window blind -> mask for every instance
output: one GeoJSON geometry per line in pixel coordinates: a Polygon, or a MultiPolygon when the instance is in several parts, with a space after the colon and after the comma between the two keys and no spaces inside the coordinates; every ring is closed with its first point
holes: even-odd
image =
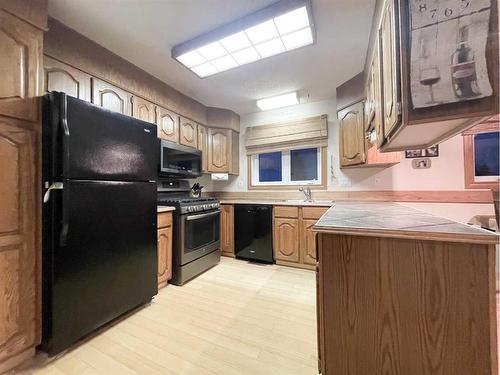
{"type": "Polygon", "coordinates": [[[248,156],[259,153],[288,150],[298,148],[326,147],[328,142],[328,129],[327,114],[323,115],[296,120],[257,126],[247,128],[245,134],[245,143],[248,156]]]}

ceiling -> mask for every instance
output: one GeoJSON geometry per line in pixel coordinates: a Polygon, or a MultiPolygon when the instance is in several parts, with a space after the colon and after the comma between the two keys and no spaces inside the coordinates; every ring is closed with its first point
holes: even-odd
{"type": "Polygon", "coordinates": [[[259,111],[254,101],[261,98],[298,90],[302,102],[310,102],[333,98],[337,86],[358,73],[363,69],[376,0],[311,0],[317,36],[316,44],[282,54],[201,79],[173,59],[170,54],[171,48],[176,45],[270,4],[277,0],[49,0],[49,14],[53,17],[187,95],[206,105],[231,109],[241,114],[259,111]]]}

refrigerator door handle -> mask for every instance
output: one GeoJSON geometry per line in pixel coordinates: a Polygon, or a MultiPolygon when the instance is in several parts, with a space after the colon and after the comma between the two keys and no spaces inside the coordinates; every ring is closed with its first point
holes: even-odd
{"type": "Polygon", "coordinates": [[[45,188],[47,189],[44,195],[43,200],[44,203],[48,203],[48,202],[50,199],[51,190],[60,190],[64,188],[64,186],[63,182],[53,182],[51,185],[47,180],[45,183],[45,188]]]}

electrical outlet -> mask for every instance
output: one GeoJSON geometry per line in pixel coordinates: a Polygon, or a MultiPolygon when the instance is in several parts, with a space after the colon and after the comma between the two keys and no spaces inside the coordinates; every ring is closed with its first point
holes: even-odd
{"type": "Polygon", "coordinates": [[[240,190],[241,189],[243,188],[243,183],[240,179],[240,181],[238,181],[237,186],[240,190]]]}

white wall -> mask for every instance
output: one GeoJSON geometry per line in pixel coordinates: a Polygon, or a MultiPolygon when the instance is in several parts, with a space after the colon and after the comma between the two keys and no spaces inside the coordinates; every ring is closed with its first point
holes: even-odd
{"type": "MultiPolygon", "coordinates": [[[[228,191],[232,192],[247,191],[247,159],[244,141],[244,134],[247,127],[254,126],[324,114],[328,115],[329,138],[328,145],[328,191],[337,191],[354,190],[358,191],[377,190],[464,190],[463,152],[462,137],[459,135],[439,145],[439,157],[431,158],[432,165],[430,169],[414,170],[411,166],[411,159],[402,158],[401,163],[389,168],[367,168],[340,170],[339,165],[338,122],[336,118],[336,103],[334,99],[320,102],[308,103],[276,110],[252,113],[241,116],[240,144],[240,176],[229,176],[229,181],[210,181],[209,177],[203,177],[200,182],[206,186],[206,191],[228,191]],[[334,174],[331,174],[331,165],[333,159],[334,174]]],[[[410,205],[417,208],[463,222],[477,214],[494,214],[492,204],[427,204],[419,203],[410,205]]]]}

